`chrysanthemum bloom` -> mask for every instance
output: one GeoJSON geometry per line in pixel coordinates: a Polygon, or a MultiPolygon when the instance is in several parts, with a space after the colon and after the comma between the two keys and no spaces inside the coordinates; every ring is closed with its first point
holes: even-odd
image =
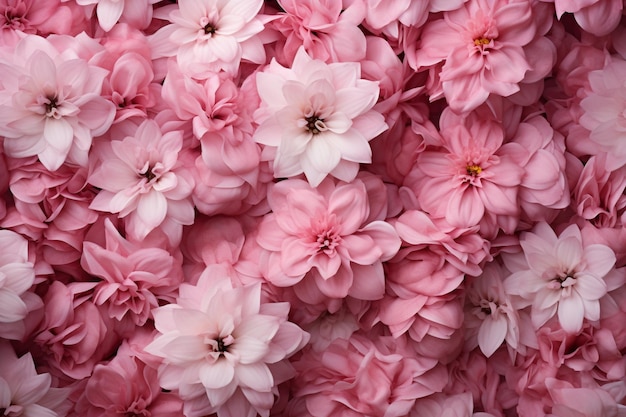
{"type": "Polygon", "coordinates": [[[326,176],[330,175],[347,182],[355,178],[359,169],[359,163],[371,163],[371,150],[368,142],[387,128],[383,116],[372,109],[378,99],[379,91],[377,83],[360,78],[360,65],[356,63],[336,63],[326,64],[322,61],[312,59],[303,48],[299,48],[291,69],[285,68],[273,60],[263,72],[257,73],[256,81],[262,107],[253,115],[259,126],[254,135],[254,140],[266,146],[262,157],[273,162],[274,178],[291,177],[304,173],[311,186],[318,186],[326,176]]]}
{"type": "Polygon", "coordinates": [[[18,358],[9,342],[0,341],[0,410],[6,417],[20,416],[31,417],[40,416],[61,417],[67,414],[67,399],[70,389],[64,388],[51,388],[51,376],[47,373],[37,374],[31,353],[27,353],[18,358]]]}
{"type": "Polygon", "coordinates": [[[580,124],[590,132],[590,139],[599,145],[601,150],[607,153],[607,168],[613,170],[626,164],[626,150],[623,145],[626,138],[626,86],[623,81],[626,73],[626,61],[617,57],[612,57],[604,69],[590,72],[588,77],[590,90],[580,103],[580,105],[584,112],[580,119],[580,124]]]}
{"type": "Polygon", "coordinates": [[[108,71],[91,64],[69,48],[61,52],[48,40],[35,35],[28,35],[18,43],[12,56],[1,56],[0,61],[3,75],[0,92],[0,135],[5,136],[4,146],[7,156],[18,158],[37,155],[44,166],[51,171],[58,169],[66,160],[83,166],[87,166],[87,156],[93,137],[104,134],[112,123],[115,113],[114,104],[100,96],[102,83],[108,71]]]}
{"type": "Polygon", "coordinates": [[[506,267],[514,273],[503,281],[506,294],[517,297],[511,298],[517,309],[531,306],[531,318],[536,330],[556,314],[561,327],[569,333],[577,333],[582,329],[584,319],[594,322],[600,319],[600,300],[607,292],[607,285],[603,278],[613,269],[616,258],[614,252],[607,246],[600,244],[585,244],[579,228],[574,224],[566,228],[559,236],[545,223],[538,223],[533,231],[522,234],[520,240],[523,253],[504,258],[506,267]]]}
{"type": "Polygon", "coordinates": [[[24,328],[22,321],[33,308],[42,304],[38,296],[28,291],[34,282],[35,276],[33,265],[29,260],[28,247],[28,241],[20,235],[9,230],[0,230],[0,328],[0,337],[9,337],[16,340],[23,336],[24,328]]]}
{"type": "MultiPolygon", "coordinates": [[[[524,0],[470,0],[458,9],[443,13],[443,18],[430,21],[424,25],[413,66],[417,69],[436,65],[445,61],[439,74],[443,94],[451,107],[458,112],[469,112],[485,101],[491,93],[506,97],[521,91],[519,83],[523,81],[528,71],[532,71],[535,63],[531,59],[538,53],[543,57],[550,57],[550,63],[555,53],[553,45],[539,33],[531,3],[524,0]],[[527,51],[530,46],[533,50],[527,51]]],[[[541,79],[550,71],[550,64],[545,68],[546,74],[533,74],[533,78],[541,79]]]]}
{"type": "Polygon", "coordinates": [[[179,241],[183,225],[192,224],[194,216],[193,204],[190,197],[194,182],[178,158],[183,142],[181,131],[171,131],[164,133],[154,120],[146,119],[137,128],[133,136],[105,143],[94,150],[94,159],[99,159],[87,181],[100,189],[89,208],[112,213],[118,213],[119,218],[126,218],[126,231],[133,237],[140,240],[157,227],[165,228],[170,234],[172,241],[179,241]]]}
{"type": "Polygon", "coordinates": [[[315,287],[327,297],[340,299],[349,295],[362,300],[378,300],[384,295],[384,275],[382,263],[394,256],[400,246],[400,240],[392,226],[381,220],[368,221],[370,209],[366,187],[362,181],[356,179],[351,183],[335,183],[328,178],[315,189],[304,181],[294,179],[279,182],[269,191],[268,200],[273,212],[267,215],[260,224],[257,243],[270,253],[262,267],[268,280],[274,285],[286,287],[300,284],[306,287],[315,287]]]}
{"type": "Polygon", "coordinates": [[[257,63],[265,62],[265,51],[260,40],[256,35],[265,28],[257,15],[263,4],[263,0],[241,0],[233,1],[211,0],[180,0],[178,4],[178,9],[171,11],[168,17],[172,24],[164,26],[151,37],[154,58],[175,56],[183,71],[188,74],[201,77],[205,74],[223,70],[236,75],[242,58],[257,63]]]}
{"type": "Polygon", "coordinates": [[[234,288],[228,278],[215,278],[205,273],[199,280],[197,285],[182,284],[177,302],[159,308],[153,311],[156,329],[161,333],[144,350],[164,359],[159,371],[159,380],[162,387],[169,390],[176,390],[185,402],[184,411],[187,417],[198,417],[213,413],[221,417],[232,417],[260,415],[267,417],[274,401],[274,395],[278,393],[276,386],[293,376],[292,369],[285,359],[301,348],[308,340],[308,334],[287,320],[289,303],[261,303],[261,284],[234,288]]]}

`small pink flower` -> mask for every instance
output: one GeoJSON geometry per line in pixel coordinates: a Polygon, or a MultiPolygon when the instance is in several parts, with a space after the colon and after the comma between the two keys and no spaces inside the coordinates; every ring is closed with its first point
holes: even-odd
{"type": "Polygon", "coordinates": [[[261,284],[234,289],[229,279],[203,274],[195,286],[183,283],[180,287],[180,294],[176,304],[170,304],[154,310],[155,325],[160,334],[144,350],[164,359],[159,371],[159,380],[162,387],[169,390],[176,390],[185,402],[184,411],[186,416],[197,417],[217,412],[218,416],[234,417],[256,414],[267,415],[273,403],[277,385],[293,376],[286,359],[308,342],[308,334],[287,320],[290,306],[286,303],[261,303],[261,284]]]}
{"type": "Polygon", "coordinates": [[[584,244],[580,230],[574,223],[557,236],[547,223],[538,223],[532,232],[523,233],[519,241],[524,253],[515,257],[505,258],[505,265],[514,272],[504,282],[504,287],[507,294],[520,297],[513,301],[515,308],[531,307],[532,320],[536,330],[557,313],[560,326],[569,333],[579,333],[585,319],[594,322],[600,319],[600,300],[607,292],[607,285],[603,278],[613,269],[615,262],[615,254],[609,247],[601,244],[584,244]]]}
{"type": "Polygon", "coordinates": [[[5,135],[4,146],[7,155],[18,158],[37,155],[44,166],[51,171],[57,170],[66,160],[82,166],[87,166],[87,156],[93,137],[104,134],[111,125],[115,112],[113,104],[100,96],[103,81],[107,73],[104,69],[92,65],[70,49],[61,53],[49,40],[30,35],[23,38],[16,47],[12,57],[4,57],[12,61],[2,63],[4,77],[0,82],[4,87],[0,92],[0,134],[5,135]]]}
{"type": "Polygon", "coordinates": [[[51,388],[52,377],[47,373],[37,373],[31,354],[27,353],[18,358],[10,344],[4,341],[0,341],[0,408],[5,416],[65,416],[67,412],[67,398],[70,390],[66,388],[51,388]]]}
{"type": "Polygon", "coordinates": [[[106,32],[110,31],[113,27],[122,17],[136,26],[142,28],[148,26],[152,17],[152,4],[157,3],[159,0],[76,0],[77,4],[83,6],[95,6],[97,19],[100,26],[106,32]]]}
{"type": "Polygon", "coordinates": [[[183,167],[177,156],[182,148],[182,132],[178,131],[163,132],[154,120],[146,119],[136,129],[134,134],[123,139],[104,143],[97,148],[95,157],[100,159],[88,179],[91,184],[101,189],[92,202],[90,208],[106,212],[117,213],[120,218],[126,218],[127,230],[133,237],[140,240],[157,227],[173,227],[171,238],[178,241],[183,225],[193,223],[194,213],[190,196],[193,188],[193,179],[183,167]]]}
{"type": "Polygon", "coordinates": [[[257,73],[256,83],[262,105],[254,115],[255,121],[260,125],[254,134],[254,140],[264,145],[263,158],[273,161],[274,176],[278,178],[295,176],[304,173],[311,186],[318,186],[326,176],[330,175],[345,181],[352,181],[356,176],[360,163],[371,163],[371,150],[368,142],[387,128],[382,115],[372,109],[378,99],[379,89],[376,82],[360,79],[360,67],[358,63],[336,63],[328,64],[312,58],[300,47],[290,70],[273,60],[265,71],[257,73]]]}
{"type": "Polygon", "coordinates": [[[363,300],[374,300],[382,297],[384,290],[384,278],[382,262],[394,256],[400,245],[400,240],[391,225],[381,220],[367,221],[370,208],[366,188],[362,181],[356,180],[349,184],[341,183],[336,185],[330,180],[323,181],[316,190],[301,180],[287,180],[278,183],[270,191],[268,200],[273,212],[265,217],[259,226],[258,243],[270,253],[265,267],[267,279],[273,284],[280,286],[292,286],[304,281],[303,285],[314,285],[326,296],[332,298],[343,298],[348,295],[363,300]]]}
{"type": "Polygon", "coordinates": [[[0,0],[0,44],[7,45],[15,45],[21,38],[24,33],[32,34],[47,35],[52,33],[59,34],[68,34],[72,26],[72,14],[70,8],[63,4],[62,0],[0,0]]]}

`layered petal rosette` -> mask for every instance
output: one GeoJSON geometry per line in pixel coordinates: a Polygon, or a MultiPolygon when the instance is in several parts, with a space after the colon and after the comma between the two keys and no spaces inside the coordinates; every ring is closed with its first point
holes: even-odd
{"type": "Polygon", "coordinates": [[[348,296],[364,300],[379,300],[384,294],[384,275],[382,263],[395,255],[400,246],[400,239],[392,226],[383,220],[368,221],[370,209],[366,187],[362,181],[356,180],[349,184],[343,183],[334,184],[330,179],[324,181],[316,189],[309,186],[304,180],[294,180],[281,181],[270,190],[268,197],[273,213],[266,216],[260,224],[257,241],[269,254],[263,264],[266,277],[272,284],[285,287],[301,283],[301,289],[314,287],[326,297],[341,298],[348,296]]]}
{"type": "Polygon", "coordinates": [[[234,288],[228,278],[212,277],[208,274],[203,274],[196,285],[182,284],[177,302],[154,310],[155,326],[159,333],[153,342],[145,348],[147,352],[162,358],[163,362],[159,370],[159,380],[162,387],[169,390],[177,390],[184,402],[184,414],[189,417],[198,417],[213,413],[220,417],[253,416],[257,413],[267,417],[278,392],[276,386],[293,376],[293,370],[286,359],[308,342],[308,334],[287,320],[289,303],[261,303],[261,284],[234,288]]]}
{"type": "Polygon", "coordinates": [[[302,47],[296,54],[291,68],[285,68],[273,60],[267,68],[256,76],[257,89],[261,100],[261,108],[255,112],[254,117],[259,126],[252,138],[265,146],[263,158],[273,162],[274,178],[293,177],[303,173],[312,186],[318,186],[328,174],[344,181],[351,181],[356,177],[360,163],[370,163],[372,156],[368,142],[387,128],[384,117],[373,109],[379,95],[379,88],[376,82],[361,79],[360,64],[356,62],[327,64],[320,60],[314,60],[305,51],[302,47]]]}

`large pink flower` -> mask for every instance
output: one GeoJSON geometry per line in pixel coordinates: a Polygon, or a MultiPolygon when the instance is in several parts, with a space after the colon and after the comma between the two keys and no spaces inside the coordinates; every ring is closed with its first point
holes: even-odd
{"type": "Polygon", "coordinates": [[[538,223],[532,232],[523,233],[519,241],[524,253],[504,258],[506,266],[514,273],[504,281],[504,287],[507,294],[518,297],[511,299],[517,309],[531,305],[531,316],[535,328],[539,328],[557,313],[560,326],[569,333],[579,333],[585,319],[594,322],[600,319],[600,300],[607,292],[607,285],[604,278],[613,268],[616,260],[614,252],[607,246],[600,244],[585,244],[579,228],[573,223],[557,236],[547,223],[538,223]]]}
{"type": "Polygon", "coordinates": [[[274,176],[278,178],[295,176],[304,173],[310,184],[317,187],[326,176],[331,175],[344,181],[351,181],[356,177],[360,163],[371,163],[371,150],[368,142],[387,128],[383,116],[372,109],[378,99],[379,89],[376,82],[360,79],[360,67],[358,63],[338,63],[326,64],[322,61],[312,59],[303,48],[299,48],[291,69],[284,68],[274,60],[263,72],[257,73],[256,81],[262,107],[253,115],[259,126],[254,135],[254,140],[266,146],[262,157],[273,162],[274,176]]]}
{"type": "Polygon", "coordinates": [[[362,181],[356,180],[349,184],[341,183],[336,185],[329,178],[314,189],[303,180],[286,180],[275,185],[268,197],[270,206],[274,212],[266,216],[261,223],[257,240],[260,245],[270,253],[265,266],[268,281],[279,286],[292,286],[302,281],[304,286],[317,287],[326,297],[343,298],[349,295],[362,300],[373,300],[381,298],[384,292],[384,275],[381,262],[393,257],[400,246],[400,240],[392,226],[381,220],[368,221],[370,207],[366,187],[362,181]]]}
{"type": "Polygon", "coordinates": [[[175,56],[183,71],[191,75],[202,76],[222,69],[235,75],[243,58],[260,64],[266,59],[263,46],[257,34],[263,30],[263,24],[257,15],[263,4],[263,0],[239,0],[235,2],[218,0],[180,0],[178,4],[178,9],[171,11],[168,19],[173,23],[165,26],[156,33],[151,40],[154,57],[175,56]]]}
{"type": "Polygon", "coordinates": [[[182,148],[182,132],[176,131],[162,132],[159,126],[154,120],[146,119],[136,130],[134,134],[123,139],[104,143],[96,149],[99,161],[87,181],[101,189],[91,204],[89,208],[112,213],[119,213],[119,217],[127,219],[127,231],[134,237],[140,240],[157,227],[167,228],[173,242],[180,240],[183,225],[192,224],[194,216],[193,205],[190,197],[194,182],[179,160],[178,155],[182,148]]]}
{"type": "Polygon", "coordinates": [[[13,157],[23,157],[37,155],[44,166],[51,171],[58,169],[66,160],[83,166],[87,166],[87,156],[93,137],[101,135],[108,130],[116,113],[112,103],[100,96],[102,83],[108,71],[93,65],[68,48],[69,40],[57,39],[60,44],[58,48],[48,40],[35,35],[30,35],[23,38],[15,48],[13,55],[3,56],[0,60],[3,76],[0,82],[0,134],[5,136],[4,147],[7,155],[13,157]]]}
{"type": "Polygon", "coordinates": [[[301,348],[308,340],[308,334],[286,319],[290,309],[288,303],[261,303],[261,284],[234,288],[228,278],[213,277],[205,273],[199,280],[197,285],[181,284],[178,302],[154,310],[155,325],[160,334],[144,349],[148,352],[164,359],[159,372],[160,385],[165,389],[177,390],[185,402],[185,416],[198,417],[217,412],[218,417],[234,417],[259,414],[267,416],[277,394],[276,385],[292,377],[292,371],[285,359],[301,348]]]}
{"type": "MultiPolygon", "coordinates": [[[[458,9],[443,13],[443,19],[435,19],[425,24],[421,37],[421,42],[413,66],[417,68],[432,66],[445,61],[439,75],[443,92],[449,104],[455,111],[464,112],[471,111],[484,102],[491,93],[507,97],[521,90],[519,83],[523,81],[528,71],[534,69],[530,57],[538,52],[547,57],[554,55],[553,46],[543,38],[539,42],[539,50],[526,51],[525,48],[534,41],[538,31],[533,10],[530,2],[523,0],[498,0],[494,1],[482,0],[470,0],[458,9]]],[[[547,65],[545,74],[539,74],[538,80],[543,78],[551,68],[547,65]]]]}

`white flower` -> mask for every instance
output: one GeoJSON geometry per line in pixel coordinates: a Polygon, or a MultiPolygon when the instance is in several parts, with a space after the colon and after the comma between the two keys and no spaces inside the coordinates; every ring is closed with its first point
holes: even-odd
{"type": "Polygon", "coordinates": [[[371,163],[371,150],[368,142],[388,128],[381,114],[371,109],[376,103],[379,93],[378,83],[360,79],[360,65],[356,63],[335,63],[327,64],[319,60],[312,60],[302,46],[297,53],[291,69],[285,68],[273,60],[265,71],[257,74],[256,84],[262,103],[261,108],[254,115],[255,121],[260,125],[254,135],[254,140],[267,146],[264,155],[268,160],[273,159],[274,177],[291,177],[304,173],[311,186],[318,186],[328,174],[347,182],[355,179],[360,163],[371,163]]]}

